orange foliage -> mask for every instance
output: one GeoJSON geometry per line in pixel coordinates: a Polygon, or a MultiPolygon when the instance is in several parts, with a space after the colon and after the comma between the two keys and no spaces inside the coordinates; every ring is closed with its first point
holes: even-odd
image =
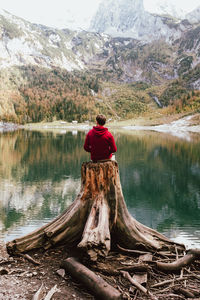
{"type": "Polygon", "coordinates": [[[19,90],[20,94],[18,96],[13,97],[13,101],[17,120],[20,123],[32,122],[51,121],[55,118],[70,121],[75,119],[80,122],[91,119],[97,112],[97,108],[95,108],[95,100],[91,93],[91,88],[97,92],[99,87],[97,78],[87,74],[71,73],[58,69],[40,69],[36,67],[23,67],[22,69],[24,78],[28,84],[21,86],[19,90]]]}

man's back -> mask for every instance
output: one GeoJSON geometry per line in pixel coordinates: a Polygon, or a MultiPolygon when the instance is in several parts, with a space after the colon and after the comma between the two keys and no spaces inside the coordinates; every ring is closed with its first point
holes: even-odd
{"type": "Polygon", "coordinates": [[[103,126],[97,125],[99,126],[94,126],[92,130],[90,130],[86,137],[85,141],[84,148],[86,151],[91,153],[91,159],[94,161],[102,160],[107,159],[111,159],[112,157],[112,153],[116,152],[117,150],[114,139],[112,135],[108,130],[108,129],[103,126]]]}

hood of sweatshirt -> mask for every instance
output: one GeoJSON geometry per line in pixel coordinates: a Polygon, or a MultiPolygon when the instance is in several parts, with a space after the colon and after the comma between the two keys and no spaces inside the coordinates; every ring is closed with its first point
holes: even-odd
{"type": "Polygon", "coordinates": [[[100,136],[104,135],[107,131],[108,133],[108,128],[101,126],[94,126],[93,129],[93,133],[94,131],[95,135],[100,136]]]}

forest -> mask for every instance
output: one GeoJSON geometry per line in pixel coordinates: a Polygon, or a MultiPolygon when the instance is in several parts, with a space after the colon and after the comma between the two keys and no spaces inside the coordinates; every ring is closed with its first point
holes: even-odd
{"type": "MultiPolygon", "coordinates": [[[[75,120],[79,122],[94,121],[95,115],[101,112],[107,115],[108,118],[122,120],[134,118],[145,114],[157,110],[162,114],[171,114],[183,112],[199,112],[200,106],[200,91],[189,88],[190,77],[199,76],[199,68],[181,76],[179,79],[173,80],[166,85],[155,86],[141,81],[134,83],[123,83],[107,80],[102,78],[102,74],[96,74],[89,71],[79,71],[69,72],[66,70],[58,68],[40,68],[36,66],[24,66],[17,68],[5,75],[0,74],[1,79],[7,86],[7,105],[4,99],[3,104],[4,108],[8,107],[5,112],[0,114],[0,120],[6,122],[11,122],[20,124],[44,122],[50,122],[58,120],[63,120],[69,122],[75,120]],[[161,107],[156,106],[153,99],[153,95],[157,97],[161,103],[161,107]]],[[[0,111],[2,101],[0,96],[0,111]]]]}
{"type": "Polygon", "coordinates": [[[32,66],[34,67],[21,67],[21,73],[22,79],[20,83],[17,83],[18,87],[18,91],[13,91],[11,96],[14,107],[15,114],[5,114],[2,118],[3,121],[12,122],[16,122],[22,124],[31,122],[52,121],[57,119],[69,121],[76,120],[82,122],[91,119],[91,115],[98,113],[98,107],[95,103],[94,97],[92,93],[96,93],[99,89],[98,78],[87,74],[73,73],[55,68],[51,69],[42,69],[32,66]]]}

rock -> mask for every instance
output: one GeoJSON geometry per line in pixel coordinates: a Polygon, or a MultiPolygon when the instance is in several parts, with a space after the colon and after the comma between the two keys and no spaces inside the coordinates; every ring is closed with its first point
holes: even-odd
{"type": "Polygon", "coordinates": [[[40,275],[44,276],[45,274],[45,272],[44,271],[40,271],[40,275]]]}
{"type": "Polygon", "coordinates": [[[60,269],[56,271],[57,274],[63,278],[64,278],[65,274],[65,270],[64,269],[60,269]]]}
{"type": "Polygon", "coordinates": [[[4,268],[0,268],[0,275],[7,275],[9,273],[7,269],[4,268]]]}

